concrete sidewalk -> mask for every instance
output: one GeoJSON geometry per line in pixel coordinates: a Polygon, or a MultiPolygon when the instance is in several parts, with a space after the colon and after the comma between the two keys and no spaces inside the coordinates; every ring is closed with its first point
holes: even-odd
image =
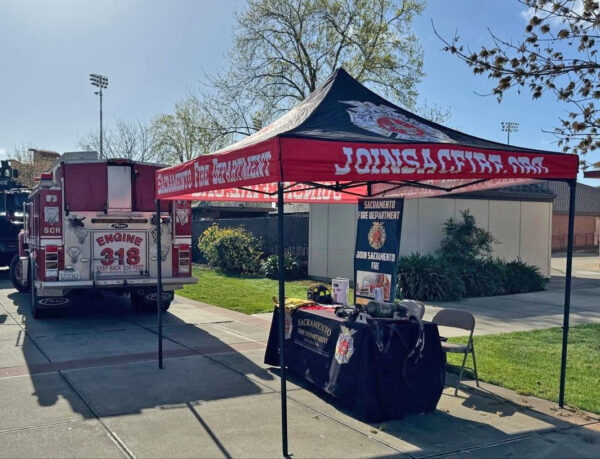
{"type": "MultiPolygon", "coordinates": [[[[110,298],[82,301],[65,316],[38,321],[29,317],[29,298],[12,290],[7,280],[0,280],[0,457],[278,457],[280,452],[279,386],[278,370],[269,369],[262,363],[269,322],[259,317],[245,315],[178,297],[165,317],[165,370],[156,369],[156,317],[131,314],[127,299],[110,298]]],[[[381,424],[366,424],[355,419],[332,399],[294,377],[289,385],[289,417],[290,451],[296,457],[425,457],[468,454],[472,457],[493,457],[510,455],[556,457],[596,457],[600,446],[600,423],[597,417],[556,408],[555,404],[488,385],[463,391],[455,398],[451,387],[446,390],[435,412],[381,424]]]]}
{"type": "MultiPolygon", "coordinates": [[[[552,257],[553,276],[544,291],[521,294],[478,298],[469,298],[454,302],[427,302],[424,319],[429,320],[442,308],[453,308],[466,310],[472,312],[476,319],[475,335],[494,334],[557,327],[562,327],[564,304],[564,267],[566,260],[564,255],[559,254],[552,257]]],[[[575,325],[600,321],[600,259],[596,254],[576,253],[573,262],[573,273],[571,299],[570,324],[575,325]]],[[[466,333],[456,329],[442,329],[443,336],[460,336],[466,333]]],[[[271,313],[254,315],[270,322],[271,313]]]]}
{"type": "MultiPolygon", "coordinates": [[[[469,298],[454,302],[426,302],[425,320],[431,320],[437,311],[444,308],[452,308],[466,310],[474,314],[476,321],[475,335],[480,335],[504,333],[514,331],[521,331],[557,327],[561,327],[563,322],[564,296],[564,278],[556,277],[549,282],[546,290],[539,292],[491,297],[469,298]]],[[[570,325],[575,325],[596,322],[600,322],[600,280],[574,278],[571,299],[570,325]]],[[[466,333],[458,329],[449,329],[445,328],[440,332],[445,336],[462,336],[466,333]]],[[[271,317],[270,313],[254,315],[266,321],[270,321],[271,317]]]]}
{"type": "MultiPolygon", "coordinates": [[[[549,282],[545,291],[503,296],[465,299],[457,302],[439,302],[428,304],[425,317],[429,321],[440,308],[455,308],[467,310],[473,313],[476,318],[475,334],[481,335],[557,327],[561,327],[563,323],[565,272],[566,258],[560,254],[552,257],[553,276],[549,282]]],[[[598,255],[577,254],[573,259],[573,274],[571,296],[570,325],[575,325],[593,322],[600,322],[600,268],[598,264],[599,259],[598,255]]],[[[447,336],[456,336],[465,333],[446,329],[442,332],[447,336]]]]}

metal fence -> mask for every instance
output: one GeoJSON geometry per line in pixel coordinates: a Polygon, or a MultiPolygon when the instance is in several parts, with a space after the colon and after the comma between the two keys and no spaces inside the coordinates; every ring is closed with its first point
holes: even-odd
{"type": "MultiPolygon", "coordinates": [[[[575,249],[588,249],[597,248],[599,244],[599,235],[592,233],[576,233],[573,240],[575,249]]],[[[567,235],[552,236],[552,251],[555,252],[565,251],[567,248],[567,235]]]]}
{"type": "MultiPolygon", "coordinates": [[[[216,224],[223,228],[243,227],[256,237],[261,239],[265,255],[277,254],[277,216],[222,219],[214,220],[197,220],[192,222],[192,230],[193,262],[202,262],[203,260],[197,245],[198,239],[202,232],[212,225],[216,224]]],[[[309,220],[308,213],[300,213],[284,215],[285,249],[290,251],[296,256],[307,259],[308,255],[308,236],[309,220]]]]}

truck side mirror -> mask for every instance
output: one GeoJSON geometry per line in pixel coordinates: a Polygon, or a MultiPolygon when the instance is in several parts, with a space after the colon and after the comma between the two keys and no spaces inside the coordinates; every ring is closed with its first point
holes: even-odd
{"type": "Polygon", "coordinates": [[[17,179],[19,176],[19,171],[17,169],[13,169],[12,172],[13,178],[17,179]]]}

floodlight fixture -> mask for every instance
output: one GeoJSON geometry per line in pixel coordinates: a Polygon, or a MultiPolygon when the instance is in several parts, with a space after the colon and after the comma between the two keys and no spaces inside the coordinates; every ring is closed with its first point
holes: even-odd
{"type": "Polygon", "coordinates": [[[102,117],[103,119],[102,110],[102,105],[103,89],[107,89],[108,85],[108,77],[99,74],[93,73],[89,75],[90,83],[93,87],[94,86],[100,89],[94,92],[94,94],[99,96],[100,100],[100,158],[103,158],[103,138],[102,117]]]}
{"type": "Polygon", "coordinates": [[[98,74],[92,73],[94,74],[90,74],[90,82],[92,85],[97,87],[101,89],[106,89],[108,85],[108,78],[105,76],[98,74]]]}
{"type": "Polygon", "coordinates": [[[508,121],[505,121],[501,122],[501,129],[503,132],[507,132],[507,144],[510,144],[510,133],[513,132],[518,132],[519,128],[519,123],[517,122],[508,121]]]}

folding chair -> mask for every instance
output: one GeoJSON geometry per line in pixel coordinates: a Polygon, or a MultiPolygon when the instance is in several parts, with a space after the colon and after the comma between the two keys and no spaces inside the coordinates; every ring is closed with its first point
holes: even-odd
{"type": "Polygon", "coordinates": [[[467,356],[470,352],[472,355],[476,384],[479,387],[478,375],[477,370],[475,354],[473,342],[473,334],[475,326],[475,319],[473,315],[467,311],[455,309],[442,309],[433,317],[432,322],[440,326],[463,329],[470,332],[468,343],[465,345],[442,341],[442,348],[445,353],[464,353],[463,361],[460,369],[458,381],[455,391],[455,397],[458,393],[458,390],[461,383],[462,377],[466,362],[467,356]]]}

